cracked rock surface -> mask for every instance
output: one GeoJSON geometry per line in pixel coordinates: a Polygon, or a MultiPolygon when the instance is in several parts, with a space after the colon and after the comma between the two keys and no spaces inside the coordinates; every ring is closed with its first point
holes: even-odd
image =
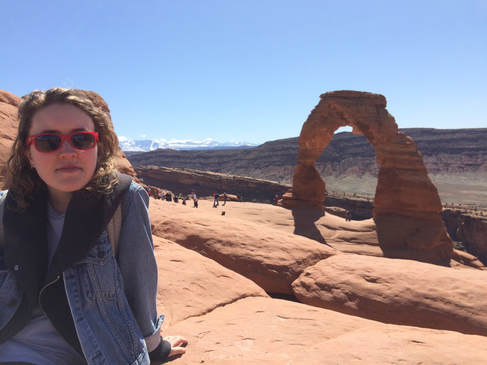
{"type": "Polygon", "coordinates": [[[458,263],[449,268],[410,260],[381,258],[378,242],[370,237],[375,225],[373,220],[358,222],[327,214],[313,222],[331,247],[294,233],[294,218],[290,210],[265,204],[233,202],[224,207],[212,208],[212,201],[200,200],[200,208],[151,199],[150,210],[159,275],[158,308],[166,317],[162,335],[182,335],[188,338],[187,353],[172,362],[178,364],[451,364],[481,364],[487,355],[487,342],[484,333],[487,314],[485,289],[486,271],[472,269],[458,263]],[[311,250],[324,245],[326,254],[320,259],[306,260],[311,250]],[[286,300],[276,298],[285,286],[294,290],[295,298],[288,294],[286,300]],[[289,280],[296,275],[297,279],[290,285],[289,280]]]}

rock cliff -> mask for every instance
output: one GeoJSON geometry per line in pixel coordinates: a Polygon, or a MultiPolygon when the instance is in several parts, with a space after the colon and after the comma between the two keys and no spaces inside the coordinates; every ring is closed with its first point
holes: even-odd
{"type": "Polygon", "coordinates": [[[482,211],[475,215],[471,213],[462,212],[461,210],[445,209],[442,213],[448,232],[453,239],[463,245],[466,251],[478,257],[480,261],[487,265],[487,212],[482,211]]]}
{"type": "Polygon", "coordinates": [[[187,169],[177,169],[158,166],[142,166],[135,169],[139,178],[141,178],[145,184],[151,185],[169,190],[175,193],[180,193],[187,194],[193,191],[199,196],[210,196],[215,192],[222,194],[223,192],[238,195],[241,200],[250,201],[271,202],[276,193],[281,194],[291,187],[288,185],[282,185],[272,181],[260,180],[238,176],[187,169]]]}
{"type": "MultiPolygon", "coordinates": [[[[487,138],[487,129],[466,129],[444,130],[426,128],[398,129],[412,138],[417,145],[430,176],[437,187],[443,202],[483,204],[487,207],[487,146],[484,142],[487,138]]],[[[268,142],[253,148],[242,150],[194,151],[159,150],[131,155],[129,159],[134,166],[149,165],[157,165],[176,168],[185,168],[251,177],[291,184],[298,151],[298,137],[268,142]]],[[[355,135],[349,132],[336,133],[316,162],[316,169],[327,182],[327,191],[335,192],[355,193],[371,197],[375,194],[378,169],[373,148],[364,136],[355,135]]]]}

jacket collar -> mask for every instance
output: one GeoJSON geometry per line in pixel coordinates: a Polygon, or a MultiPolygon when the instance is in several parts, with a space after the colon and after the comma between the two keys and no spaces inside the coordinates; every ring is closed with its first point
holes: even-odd
{"type": "Polygon", "coordinates": [[[33,304],[37,301],[36,297],[43,283],[51,281],[64,270],[86,256],[105,227],[105,217],[109,200],[102,194],[82,190],[74,193],[66,211],[63,229],[59,244],[48,271],[47,264],[47,193],[38,194],[26,210],[17,212],[9,208],[9,200],[13,200],[9,193],[7,197],[3,221],[5,234],[5,262],[8,268],[13,270],[17,278],[18,283],[22,286],[33,304]]]}
{"type": "Polygon", "coordinates": [[[86,256],[104,229],[104,218],[108,199],[102,194],[82,190],[74,193],[69,204],[66,212],[62,234],[55,254],[49,267],[46,282],[50,282],[67,268],[86,256]]]}
{"type": "Polygon", "coordinates": [[[5,262],[8,268],[14,271],[18,282],[24,289],[33,304],[37,302],[37,295],[44,282],[50,282],[58,275],[78,261],[85,257],[100,236],[131,183],[131,177],[123,174],[119,174],[119,183],[115,188],[112,194],[106,195],[85,190],[81,190],[74,193],[66,211],[63,230],[57,249],[47,273],[47,192],[42,192],[36,195],[33,201],[25,211],[17,212],[8,207],[16,205],[12,194],[8,194],[6,199],[3,219],[5,239],[5,262]]]}

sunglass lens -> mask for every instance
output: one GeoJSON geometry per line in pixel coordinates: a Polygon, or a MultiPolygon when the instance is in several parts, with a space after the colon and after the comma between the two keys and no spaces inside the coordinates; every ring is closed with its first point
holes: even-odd
{"type": "Polygon", "coordinates": [[[90,149],[90,148],[94,147],[95,141],[95,137],[93,134],[85,133],[76,133],[71,136],[71,141],[74,148],[81,149],[90,149]]]}
{"type": "Polygon", "coordinates": [[[51,135],[47,134],[45,135],[41,135],[36,137],[35,140],[35,145],[37,149],[38,150],[42,152],[50,152],[58,149],[59,146],[61,142],[61,138],[58,136],[53,134],[51,135]]]}

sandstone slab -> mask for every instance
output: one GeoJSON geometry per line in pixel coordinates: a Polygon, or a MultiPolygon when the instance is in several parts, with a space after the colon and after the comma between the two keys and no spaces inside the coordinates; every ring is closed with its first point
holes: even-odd
{"type": "Polygon", "coordinates": [[[335,254],[336,250],[312,240],[276,229],[231,217],[230,214],[223,216],[219,214],[220,210],[201,206],[197,209],[158,200],[151,200],[150,214],[154,235],[168,239],[193,250],[216,261],[222,265],[252,280],[269,293],[282,294],[292,294],[291,284],[301,273],[306,267],[311,266],[323,259],[335,254]]]}
{"type": "Polygon", "coordinates": [[[207,258],[195,252],[168,240],[153,235],[156,259],[158,266],[158,275],[159,279],[157,300],[159,312],[165,314],[164,327],[191,317],[200,316],[217,308],[247,297],[267,297],[267,293],[253,282],[207,258]]]}
{"type": "Polygon", "coordinates": [[[189,318],[169,327],[165,332],[169,334],[182,334],[190,340],[185,356],[175,360],[173,364],[277,364],[341,364],[482,364],[487,354],[487,343],[482,336],[467,335],[454,332],[384,324],[298,303],[268,298],[244,298],[224,307],[220,307],[202,316],[189,318]]]}
{"type": "Polygon", "coordinates": [[[465,269],[459,270],[408,260],[380,258],[376,257],[342,254],[324,260],[309,268],[292,284],[295,295],[301,302],[320,307],[384,322],[458,331],[471,334],[487,335],[487,272],[473,269],[465,269]]]}

